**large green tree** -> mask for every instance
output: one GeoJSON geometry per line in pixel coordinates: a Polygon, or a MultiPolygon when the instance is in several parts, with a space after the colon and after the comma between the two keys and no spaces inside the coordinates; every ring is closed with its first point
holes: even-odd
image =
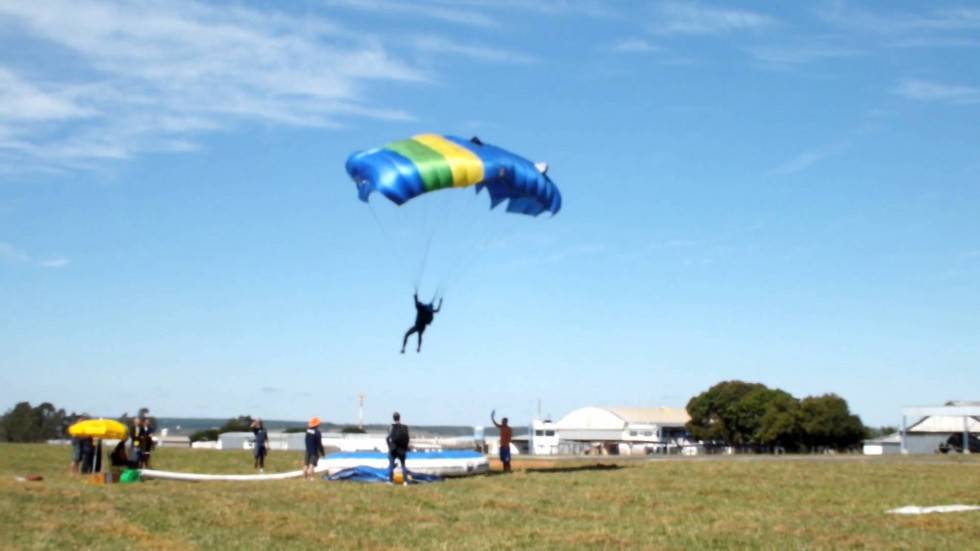
{"type": "Polygon", "coordinates": [[[865,428],[859,417],[850,413],[847,401],[835,394],[825,394],[821,396],[804,398],[801,402],[801,414],[804,443],[810,451],[819,451],[829,449],[843,450],[855,446],[865,438],[865,428]]]}
{"type": "Polygon", "coordinates": [[[686,426],[694,439],[708,441],[723,441],[732,446],[744,446],[753,442],[755,434],[759,429],[763,408],[765,386],[758,383],[748,383],[736,380],[719,383],[688,401],[687,410],[692,420],[686,426]]]}
{"type": "Polygon", "coordinates": [[[247,432],[251,430],[251,426],[253,419],[251,415],[241,415],[237,417],[229,419],[222,427],[195,432],[190,438],[192,442],[205,441],[216,441],[220,434],[231,432],[247,432]]]}
{"type": "Polygon", "coordinates": [[[806,398],[801,401],[784,391],[777,389],[769,389],[765,385],[734,380],[719,383],[689,401],[687,407],[691,419],[687,427],[693,438],[704,441],[719,441],[738,448],[764,448],[770,451],[780,448],[786,451],[838,449],[847,449],[859,443],[865,436],[865,429],[859,417],[850,413],[846,401],[834,394],[806,398]]]}
{"type": "Polygon", "coordinates": [[[56,408],[51,403],[45,402],[33,408],[29,402],[20,402],[5,413],[1,422],[5,441],[10,442],[40,442],[51,439],[64,438],[69,419],[64,410],[56,408]]]}
{"type": "Polygon", "coordinates": [[[784,391],[776,389],[768,391],[769,395],[764,407],[764,411],[759,432],[757,434],[757,442],[774,450],[778,447],[786,451],[797,451],[801,443],[801,420],[800,403],[795,397],[784,391]]]}

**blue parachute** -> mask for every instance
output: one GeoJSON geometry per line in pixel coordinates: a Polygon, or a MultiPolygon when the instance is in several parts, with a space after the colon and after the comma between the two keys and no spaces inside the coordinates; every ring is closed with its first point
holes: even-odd
{"type": "Polygon", "coordinates": [[[534,216],[547,212],[555,214],[561,209],[561,195],[557,187],[546,174],[547,168],[500,148],[484,143],[477,139],[467,140],[456,137],[425,134],[389,144],[381,148],[355,153],[348,158],[345,169],[357,185],[360,199],[366,202],[371,194],[377,191],[398,205],[430,192],[446,189],[475,186],[476,191],[487,189],[492,208],[507,201],[506,211],[534,216]]]}

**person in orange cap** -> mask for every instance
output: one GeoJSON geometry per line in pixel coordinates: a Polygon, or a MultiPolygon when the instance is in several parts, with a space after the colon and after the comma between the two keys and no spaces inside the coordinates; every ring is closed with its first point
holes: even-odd
{"type": "Polygon", "coordinates": [[[322,441],[322,436],[319,427],[321,423],[319,417],[313,417],[310,421],[305,438],[305,448],[304,477],[308,480],[312,480],[315,473],[315,468],[319,460],[325,453],[322,441]]]}

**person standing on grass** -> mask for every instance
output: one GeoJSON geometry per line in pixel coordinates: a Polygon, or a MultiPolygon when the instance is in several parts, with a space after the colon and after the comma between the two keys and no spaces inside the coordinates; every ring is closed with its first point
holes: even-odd
{"type": "Polygon", "coordinates": [[[304,479],[308,480],[313,480],[315,469],[320,457],[324,455],[324,448],[322,442],[322,436],[319,428],[321,420],[317,417],[313,417],[310,422],[306,432],[305,443],[304,479]]]}
{"type": "Polygon", "coordinates": [[[253,450],[254,460],[254,468],[258,469],[260,473],[264,473],[264,463],[269,447],[269,443],[268,434],[261,419],[257,419],[252,422],[250,427],[255,437],[253,450]]]}
{"type": "Polygon", "coordinates": [[[400,461],[402,471],[403,485],[408,485],[409,473],[406,467],[406,459],[409,446],[410,437],[408,427],[400,422],[400,414],[394,411],[393,418],[393,423],[390,428],[389,434],[386,439],[389,450],[389,463],[388,474],[389,482],[394,484],[394,472],[396,461],[400,461]]]}
{"type": "MultiPolygon", "coordinates": [[[[70,474],[75,475],[79,474],[82,462],[82,442],[80,437],[76,436],[72,436],[71,440],[72,452],[72,456],[70,474]]],[[[80,422],[85,419],[80,416],[75,419],[74,423],[80,422]]]]}
{"type": "Polygon", "coordinates": [[[500,441],[499,456],[503,466],[503,470],[505,474],[511,472],[511,453],[510,446],[512,439],[512,428],[509,426],[507,417],[503,417],[500,424],[495,419],[495,409],[491,413],[491,420],[495,426],[499,429],[500,435],[500,441]]]}
{"type": "Polygon", "coordinates": [[[142,424],[139,443],[139,462],[140,468],[151,469],[150,460],[154,444],[153,440],[154,428],[149,417],[144,417],[142,424]]]}
{"type": "Polygon", "coordinates": [[[129,457],[139,466],[141,465],[140,452],[140,445],[142,430],[141,419],[137,417],[132,419],[132,425],[130,437],[130,446],[129,457]]]}

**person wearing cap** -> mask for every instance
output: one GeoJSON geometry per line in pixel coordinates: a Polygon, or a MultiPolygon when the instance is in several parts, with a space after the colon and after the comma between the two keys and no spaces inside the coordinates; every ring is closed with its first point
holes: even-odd
{"type": "Polygon", "coordinates": [[[254,468],[258,469],[260,473],[264,473],[264,461],[269,448],[268,434],[261,418],[253,420],[250,427],[255,437],[253,450],[254,460],[254,468]]]}
{"type": "Polygon", "coordinates": [[[313,417],[310,422],[305,437],[305,448],[304,477],[308,480],[312,480],[315,473],[315,468],[319,460],[324,454],[324,448],[322,442],[322,436],[319,428],[321,420],[317,417],[313,417]]]}
{"type": "Polygon", "coordinates": [[[400,414],[394,411],[393,418],[393,424],[391,425],[388,437],[386,438],[389,449],[389,460],[388,477],[390,483],[394,483],[394,472],[396,461],[400,461],[401,465],[403,485],[408,485],[409,473],[405,465],[410,439],[408,427],[400,422],[400,414]]]}

